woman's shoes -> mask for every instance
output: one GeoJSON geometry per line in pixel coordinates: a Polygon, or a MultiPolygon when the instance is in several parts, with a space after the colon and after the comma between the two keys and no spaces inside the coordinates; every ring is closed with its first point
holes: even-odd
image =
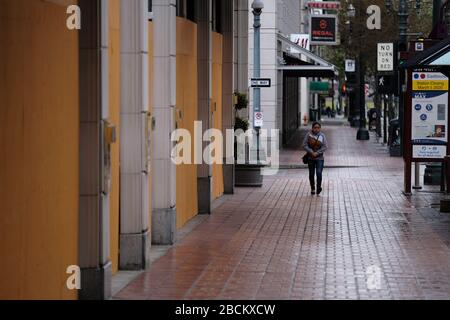
{"type": "Polygon", "coordinates": [[[322,189],[320,186],[317,190],[317,195],[320,195],[321,191],[322,193],[322,189]]]}
{"type": "Polygon", "coordinates": [[[311,195],[315,195],[316,193],[315,189],[312,189],[311,191],[311,195]]]}

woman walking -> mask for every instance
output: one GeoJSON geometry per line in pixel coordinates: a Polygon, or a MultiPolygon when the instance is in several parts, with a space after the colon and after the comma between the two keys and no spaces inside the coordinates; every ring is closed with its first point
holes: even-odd
{"type": "Polygon", "coordinates": [[[308,160],[309,176],[311,188],[311,194],[315,195],[317,190],[317,195],[319,195],[322,191],[322,174],[324,166],[324,153],[327,149],[327,140],[325,135],[321,131],[321,124],[318,122],[314,122],[312,126],[312,130],[305,136],[303,143],[303,147],[307,152],[308,160]],[[317,189],[315,187],[315,175],[317,175],[317,189]]]}

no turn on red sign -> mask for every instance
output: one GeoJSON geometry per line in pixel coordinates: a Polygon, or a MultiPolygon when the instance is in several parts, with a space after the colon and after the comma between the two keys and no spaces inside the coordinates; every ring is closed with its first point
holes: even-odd
{"type": "Polygon", "coordinates": [[[262,127],[263,125],[263,113],[261,112],[255,112],[254,115],[254,127],[262,127]]]}
{"type": "Polygon", "coordinates": [[[377,69],[378,71],[385,72],[390,72],[394,71],[394,44],[392,43],[378,43],[377,69]]]}

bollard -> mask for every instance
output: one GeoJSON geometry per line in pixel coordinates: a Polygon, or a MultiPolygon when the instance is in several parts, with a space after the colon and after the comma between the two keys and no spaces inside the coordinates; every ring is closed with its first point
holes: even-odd
{"type": "Polygon", "coordinates": [[[415,169],[415,174],[414,172],[415,179],[415,183],[413,187],[412,188],[416,190],[418,190],[422,189],[422,188],[420,184],[420,163],[416,162],[414,163],[415,169]]]}
{"type": "Polygon", "coordinates": [[[450,192],[450,156],[445,156],[444,159],[444,165],[443,163],[444,169],[443,167],[444,172],[444,176],[446,188],[446,190],[445,190],[447,194],[450,192]]]}
{"type": "MultiPolygon", "coordinates": [[[[447,157],[444,157],[443,169],[444,173],[443,178],[445,178],[445,182],[446,190],[445,189],[446,194],[448,194],[450,190],[450,156],[445,156],[447,157]]],[[[450,199],[446,198],[440,200],[440,212],[446,213],[450,213],[450,199]]]]}

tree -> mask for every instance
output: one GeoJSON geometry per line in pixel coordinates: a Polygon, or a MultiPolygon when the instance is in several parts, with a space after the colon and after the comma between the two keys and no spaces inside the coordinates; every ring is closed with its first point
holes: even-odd
{"type": "MultiPolygon", "coordinates": [[[[398,19],[396,11],[389,13],[385,6],[385,0],[354,0],[353,3],[356,9],[356,15],[353,19],[347,16],[347,5],[343,4],[342,8],[338,15],[339,17],[339,29],[341,44],[338,46],[325,48],[325,57],[339,68],[340,77],[344,76],[344,62],[346,58],[357,58],[360,51],[365,67],[366,75],[370,76],[376,74],[377,62],[377,43],[382,42],[395,42],[398,38],[398,19]],[[367,27],[367,18],[370,16],[365,12],[370,5],[376,5],[380,7],[381,11],[381,30],[369,30],[367,27]]],[[[408,33],[420,33],[426,38],[432,29],[432,0],[422,0],[422,8],[418,13],[413,8],[415,1],[409,1],[410,11],[410,16],[408,22],[409,28],[408,33]]],[[[398,7],[398,0],[393,0],[394,7],[398,7]]]]}

